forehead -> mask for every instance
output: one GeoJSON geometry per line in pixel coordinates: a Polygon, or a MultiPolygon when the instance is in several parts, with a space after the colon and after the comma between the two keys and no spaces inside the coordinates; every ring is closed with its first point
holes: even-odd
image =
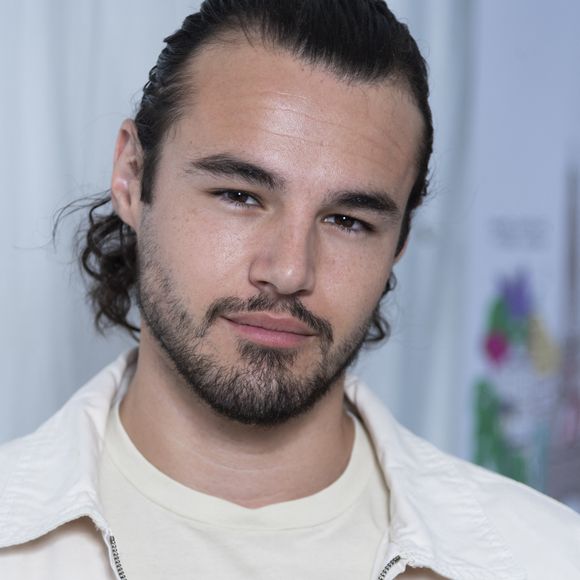
{"type": "Polygon", "coordinates": [[[258,162],[265,162],[283,174],[291,168],[296,181],[305,176],[312,182],[318,179],[328,183],[330,174],[339,179],[368,179],[376,181],[387,180],[392,188],[410,189],[414,180],[418,152],[423,130],[422,117],[405,88],[392,82],[369,83],[349,83],[324,68],[304,62],[283,49],[274,50],[240,40],[206,47],[189,65],[191,87],[183,113],[169,141],[190,155],[206,155],[226,152],[237,154],[258,162]]]}

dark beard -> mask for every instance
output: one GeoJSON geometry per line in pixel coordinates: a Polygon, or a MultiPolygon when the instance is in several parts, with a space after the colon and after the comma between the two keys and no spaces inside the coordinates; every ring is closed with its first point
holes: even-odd
{"type": "Polygon", "coordinates": [[[237,422],[250,425],[272,426],[281,424],[308,411],[329,392],[333,385],[357,357],[370,325],[370,319],[339,346],[332,348],[334,341],[332,328],[329,322],[313,314],[296,298],[275,299],[265,295],[259,295],[247,300],[231,297],[218,299],[211,305],[202,321],[198,325],[173,291],[173,285],[157,263],[151,259],[152,251],[147,262],[140,268],[138,302],[142,318],[176,370],[193,392],[216,412],[237,422]],[[307,324],[316,334],[316,339],[320,341],[320,361],[309,377],[297,377],[291,369],[299,353],[293,349],[268,348],[239,339],[237,347],[242,365],[223,366],[211,355],[202,353],[202,344],[205,336],[215,321],[226,313],[257,311],[289,314],[307,324]]]}

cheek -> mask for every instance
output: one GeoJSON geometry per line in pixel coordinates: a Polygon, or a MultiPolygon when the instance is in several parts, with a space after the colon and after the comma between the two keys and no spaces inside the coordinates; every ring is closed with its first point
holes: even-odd
{"type": "Polygon", "coordinates": [[[348,333],[353,327],[358,326],[370,318],[376,306],[384,293],[392,267],[392,260],[387,253],[382,251],[382,258],[371,259],[368,255],[364,256],[351,255],[347,258],[343,256],[328,261],[325,266],[322,278],[327,289],[327,306],[333,313],[333,324],[337,332],[348,333]]]}
{"type": "Polygon", "coordinates": [[[208,302],[219,296],[239,294],[243,281],[243,272],[246,259],[245,252],[248,245],[243,233],[223,227],[223,221],[202,212],[193,212],[186,215],[175,215],[166,221],[167,227],[160,224],[157,231],[164,231],[159,237],[161,259],[173,274],[172,278],[182,294],[197,302],[204,297],[208,302]]]}

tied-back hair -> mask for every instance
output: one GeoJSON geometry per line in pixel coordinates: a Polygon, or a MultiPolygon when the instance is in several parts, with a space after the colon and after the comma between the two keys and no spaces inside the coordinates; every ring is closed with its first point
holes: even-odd
{"type": "MultiPolygon", "coordinates": [[[[141,200],[148,204],[153,203],[155,174],[165,136],[185,112],[188,95],[194,90],[188,65],[205,46],[237,33],[260,42],[266,47],[280,48],[314,66],[324,67],[346,82],[371,84],[392,80],[409,93],[423,118],[423,134],[417,157],[417,176],[405,210],[396,254],[401,253],[409,234],[413,214],[428,193],[428,168],[433,146],[433,129],[426,64],[407,27],[396,19],[383,0],[204,0],[199,12],[187,17],[179,30],[165,39],[165,46],[151,71],[135,116],[135,123],[143,154],[141,200]]],[[[88,296],[93,307],[96,327],[101,331],[112,326],[120,326],[137,338],[139,329],[128,317],[135,302],[138,277],[138,246],[134,231],[121,220],[112,209],[110,192],[81,205],[88,213],[79,248],[80,263],[88,283],[88,296]]],[[[389,325],[377,306],[365,343],[378,343],[389,335],[389,325]]],[[[392,274],[383,295],[394,289],[395,279],[392,274]]]]}

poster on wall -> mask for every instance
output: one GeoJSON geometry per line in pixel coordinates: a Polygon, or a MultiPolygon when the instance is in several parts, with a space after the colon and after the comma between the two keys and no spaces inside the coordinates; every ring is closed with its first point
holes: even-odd
{"type": "Polygon", "coordinates": [[[523,217],[521,213],[488,220],[488,233],[491,245],[501,258],[492,262],[487,275],[491,282],[486,288],[486,295],[480,302],[484,311],[480,314],[477,344],[477,372],[472,384],[473,426],[473,459],[479,464],[534,487],[580,511],[580,191],[577,171],[569,171],[566,181],[565,216],[556,222],[564,227],[555,227],[549,216],[523,217]],[[557,246],[563,255],[554,257],[553,246],[547,243],[548,236],[563,236],[557,246]],[[557,278],[551,280],[551,292],[545,291],[548,277],[557,278]],[[548,262],[559,265],[556,269],[545,268],[548,262]]]}

